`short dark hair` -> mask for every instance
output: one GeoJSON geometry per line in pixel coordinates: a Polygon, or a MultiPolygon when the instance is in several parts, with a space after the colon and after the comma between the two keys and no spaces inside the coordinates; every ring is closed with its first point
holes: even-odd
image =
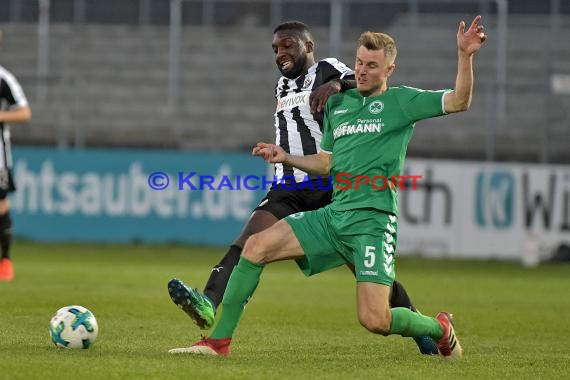
{"type": "Polygon", "coordinates": [[[289,30],[293,31],[298,32],[300,37],[305,41],[313,41],[313,38],[309,28],[306,24],[300,21],[288,21],[281,23],[274,29],[273,34],[277,33],[279,31],[289,30]]]}

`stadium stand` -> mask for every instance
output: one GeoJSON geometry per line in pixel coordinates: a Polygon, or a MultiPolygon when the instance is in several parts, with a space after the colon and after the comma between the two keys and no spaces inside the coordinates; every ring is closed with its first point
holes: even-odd
{"type": "MultiPolygon", "coordinates": [[[[37,55],[37,25],[10,22],[2,26],[5,38],[0,50],[3,65],[18,75],[34,107],[34,120],[31,125],[12,129],[17,144],[44,144],[64,146],[107,146],[242,150],[261,140],[272,140],[273,89],[277,74],[269,44],[271,28],[251,25],[222,27],[184,26],[181,62],[181,92],[179,107],[170,107],[168,100],[169,32],[167,26],[146,26],[71,24],[51,24],[50,29],[50,50],[49,77],[43,79],[47,89],[42,101],[36,69],[37,55]]],[[[570,74],[570,49],[562,41],[570,41],[570,18],[562,16],[559,36],[551,33],[548,16],[511,15],[509,19],[505,117],[495,130],[497,159],[538,161],[543,138],[547,138],[551,162],[570,162],[570,95],[551,93],[550,83],[552,73],[570,74]]],[[[491,39],[477,58],[475,98],[470,112],[421,123],[409,148],[412,156],[476,159],[484,159],[486,143],[490,132],[496,124],[496,44],[494,18],[485,20],[491,39]]],[[[424,88],[452,88],[456,68],[455,29],[460,16],[452,14],[430,14],[421,17],[421,40],[409,16],[400,17],[384,30],[394,36],[399,46],[399,64],[391,84],[407,84],[424,88]]],[[[351,27],[344,32],[340,58],[349,65],[353,64],[354,42],[362,30],[351,27]]],[[[318,58],[327,57],[329,49],[327,29],[316,28],[318,58]]]]}

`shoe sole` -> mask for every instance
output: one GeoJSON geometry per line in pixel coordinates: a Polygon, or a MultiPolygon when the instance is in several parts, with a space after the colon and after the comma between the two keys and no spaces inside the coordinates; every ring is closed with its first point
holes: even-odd
{"type": "Polygon", "coordinates": [[[190,346],[192,347],[178,348],[172,349],[168,351],[168,353],[173,354],[194,354],[201,355],[218,356],[222,356],[219,354],[214,350],[210,347],[206,346],[190,346]]]}
{"type": "Polygon", "coordinates": [[[194,306],[193,301],[195,301],[191,293],[183,283],[180,280],[174,279],[168,283],[168,290],[172,301],[192,319],[200,329],[204,330],[208,329],[212,326],[206,319],[201,316],[199,312],[194,306]]]}

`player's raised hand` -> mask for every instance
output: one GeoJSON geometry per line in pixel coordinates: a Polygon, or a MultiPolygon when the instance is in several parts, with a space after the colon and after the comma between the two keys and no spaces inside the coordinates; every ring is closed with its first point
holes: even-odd
{"type": "Polygon", "coordinates": [[[341,88],[340,82],[333,80],[323,84],[311,92],[309,99],[311,113],[315,113],[323,111],[325,107],[327,101],[330,96],[335,94],[339,92],[341,88]]]}
{"type": "Polygon", "coordinates": [[[252,155],[262,157],[266,162],[271,163],[280,163],[285,161],[287,154],[281,147],[274,144],[270,144],[261,142],[254,147],[252,151],[252,155]]]}
{"type": "Polygon", "coordinates": [[[465,32],[465,27],[466,25],[464,21],[460,21],[457,36],[457,45],[459,50],[467,55],[471,55],[478,51],[487,38],[484,32],[484,27],[478,23],[481,21],[481,17],[479,14],[473,21],[470,27],[465,32]]]}

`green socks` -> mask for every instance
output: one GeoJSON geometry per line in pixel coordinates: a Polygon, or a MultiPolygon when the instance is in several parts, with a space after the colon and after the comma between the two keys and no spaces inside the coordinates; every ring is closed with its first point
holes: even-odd
{"type": "MultiPolygon", "coordinates": [[[[232,337],[242,315],[245,306],[257,287],[264,266],[253,263],[242,256],[231,275],[222,302],[222,307],[220,317],[210,337],[216,339],[228,338],[232,337]]],[[[403,307],[391,308],[392,320],[389,334],[397,334],[407,337],[429,336],[438,341],[442,337],[443,331],[438,321],[434,318],[422,315],[403,307]]]]}
{"type": "Polygon", "coordinates": [[[262,273],[264,266],[253,263],[242,256],[231,274],[222,302],[222,307],[219,321],[215,326],[211,336],[212,339],[228,338],[232,336],[240,320],[245,306],[257,287],[261,273],[262,273]]]}
{"type": "Polygon", "coordinates": [[[398,334],[404,337],[430,336],[437,341],[442,337],[443,331],[438,321],[434,318],[423,315],[405,308],[391,308],[392,318],[389,334],[398,334]]]}

